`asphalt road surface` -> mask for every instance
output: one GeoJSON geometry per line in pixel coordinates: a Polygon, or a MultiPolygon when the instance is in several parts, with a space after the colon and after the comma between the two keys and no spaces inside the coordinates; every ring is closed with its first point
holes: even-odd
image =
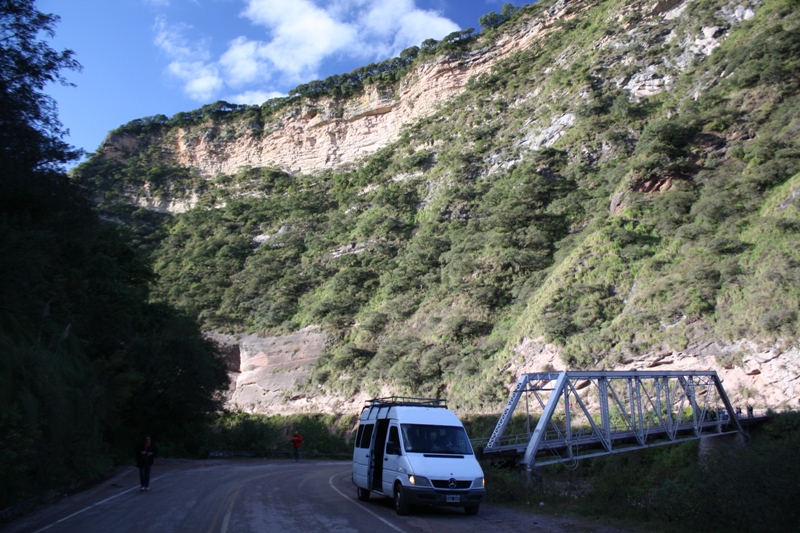
{"type": "Polygon", "coordinates": [[[153,468],[150,492],[140,492],[138,482],[138,471],[133,467],[90,489],[61,499],[54,504],[0,527],[3,533],[144,532],[175,533],[322,532],[436,532],[528,532],[611,533],[619,530],[565,518],[549,517],[483,504],[478,516],[466,516],[461,508],[420,508],[404,518],[395,514],[392,500],[374,496],[367,502],[357,501],[355,488],[350,479],[351,463],[343,461],[294,461],[245,459],[192,461],[159,460],[153,468]]]}

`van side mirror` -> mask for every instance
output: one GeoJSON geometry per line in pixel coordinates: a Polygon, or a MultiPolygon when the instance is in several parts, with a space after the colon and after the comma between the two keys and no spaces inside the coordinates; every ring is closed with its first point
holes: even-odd
{"type": "Polygon", "coordinates": [[[387,454],[397,455],[401,455],[400,448],[398,444],[392,441],[388,441],[390,442],[387,442],[386,451],[387,454]]]}

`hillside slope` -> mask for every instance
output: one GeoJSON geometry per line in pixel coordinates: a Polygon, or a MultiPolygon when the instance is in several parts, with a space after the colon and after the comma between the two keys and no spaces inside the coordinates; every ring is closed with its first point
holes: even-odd
{"type": "Polygon", "coordinates": [[[132,225],[156,264],[158,297],[198,315],[208,329],[236,340],[275,337],[306,332],[318,348],[274,355],[281,367],[269,368],[269,353],[262,352],[270,382],[251,379],[255,361],[237,377],[251,389],[237,406],[270,413],[314,409],[376,394],[443,395],[462,410],[492,410],[501,404],[519,372],[555,368],[709,368],[719,370],[734,403],[776,408],[797,405],[800,370],[800,172],[800,4],[795,0],[666,0],[660,1],[542,1],[524,8],[507,22],[480,35],[464,32],[409,54],[395,69],[368,76],[351,95],[335,79],[261,107],[213,104],[191,113],[137,120],[113,132],[93,158],[73,173],[108,218],[132,225]],[[274,380],[290,367],[292,378],[274,380]]]}

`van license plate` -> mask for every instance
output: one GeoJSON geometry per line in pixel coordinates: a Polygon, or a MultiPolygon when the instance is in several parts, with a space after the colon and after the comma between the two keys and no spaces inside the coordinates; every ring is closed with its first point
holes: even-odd
{"type": "Polygon", "coordinates": [[[449,503],[459,503],[461,498],[460,495],[446,495],[446,502],[449,503]]]}

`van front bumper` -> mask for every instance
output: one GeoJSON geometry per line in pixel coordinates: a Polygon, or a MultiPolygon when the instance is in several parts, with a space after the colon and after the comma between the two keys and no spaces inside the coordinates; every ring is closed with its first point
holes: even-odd
{"type": "Polygon", "coordinates": [[[458,506],[476,505],[480,504],[483,500],[485,496],[485,489],[452,490],[438,489],[430,487],[402,486],[403,495],[407,503],[414,505],[458,506]]]}

